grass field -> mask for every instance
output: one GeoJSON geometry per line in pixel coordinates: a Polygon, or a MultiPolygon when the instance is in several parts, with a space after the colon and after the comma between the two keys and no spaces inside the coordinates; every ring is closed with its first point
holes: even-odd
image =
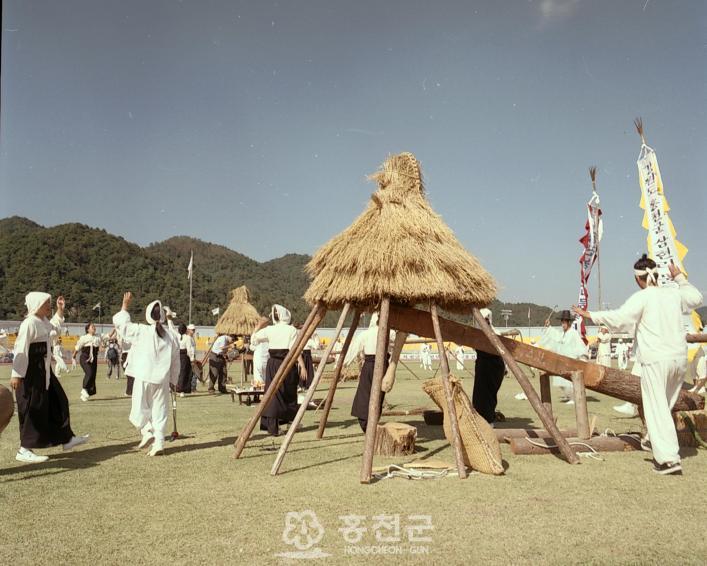
{"type": "MultiPolygon", "coordinates": [[[[38,451],[52,456],[47,463],[32,466],[14,461],[19,436],[15,417],[0,439],[0,561],[4,564],[181,564],[290,563],[307,561],[277,556],[298,549],[282,540],[287,512],[314,511],[324,532],[316,547],[329,556],[318,562],[342,563],[372,558],[381,563],[618,564],[704,564],[707,551],[704,508],[707,452],[688,449],[683,453],[684,477],[665,477],[652,474],[646,452],[605,453],[602,461],[583,458],[581,465],[571,466],[553,456],[514,456],[505,444],[502,452],[509,469],[501,478],[474,474],[463,482],[454,477],[420,481],[389,479],[365,486],[358,483],[363,437],[349,411],[356,383],[341,385],[325,440],[315,440],[317,416],[308,411],[302,431],[297,434],[278,478],[268,475],[280,440],[255,435],[238,461],[231,459],[234,438],[254,408],[231,403],[230,396],[209,396],[201,392],[179,401],[179,431],[188,437],[169,443],[165,457],[149,458],[136,448],[139,437],[127,420],[130,401],[123,396],[125,381],[107,381],[99,366],[98,395],[84,404],[77,399],[81,388],[79,370],[60,378],[71,400],[72,424],[76,434],[91,433],[91,443],[67,454],[58,449],[38,451]],[[362,515],[363,538],[355,543],[345,541],[341,516],[362,515]],[[431,541],[408,541],[409,527],[429,519],[434,530],[417,533],[431,541]],[[392,516],[390,530],[376,527],[378,514],[392,516]],[[387,535],[400,541],[378,542],[375,535],[387,535]],[[399,516],[399,535],[394,529],[399,516]]],[[[420,416],[387,417],[418,426],[418,457],[454,461],[440,427],[427,427],[420,416]]],[[[417,377],[403,370],[388,400],[395,410],[433,405],[421,389],[421,377],[431,377],[414,367],[417,377]]],[[[538,423],[528,403],[512,398],[520,389],[514,379],[505,379],[498,408],[508,417],[507,427],[538,423]]],[[[622,432],[639,429],[640,422],[611,411],[614,400],[590,393],[590,413],[598,416],[598,428],[622,432]]],[[[573,426],[574,417],[570,406],[556,408],[561,427],[573,426]]],[[[8,386],[9,368],[0,368],[0,383],[8,386]]],[[[471,392],[472,377],[465,376],[465,388],[471,392]]]]}

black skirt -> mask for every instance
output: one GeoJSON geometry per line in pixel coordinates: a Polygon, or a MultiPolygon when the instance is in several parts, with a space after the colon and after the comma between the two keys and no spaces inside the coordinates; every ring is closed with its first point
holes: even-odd
{"type": "Polygon", "coordinates": [[[311,350],[303,350],[302,357],[304,364],[306,372],[306,377],[302,384],[307,390],[311,384],[313,380],[315,371],[313,362],[312,357],[311,350]]]}
{"type": "Polygon", "coordinates": [[[192,371],[191,362],[186,349],[180,349],[179,353],[180,355],[180,371],[177,386],[177,392],[182,393],[190,393],[191,389],[192,371]]]}
{"type": "Polygon", "coordinates": [[[59,381],[50,369],[50,381],[48,390],[46,386],[45,359],[47,349],[46,342],[30,343],[28,361],[28,367],[25,377],[21,379],[16,391],[21,446],[28,449],[49,447],[67,443],[74,435],[70,425],[69,404],[68,399],[59,381]]]}
{"type": "Polygon", "coordinates": [[[93,360],[89,362],[91,350],[91,346],[81,348],[80,360],[80,364],[84,372],[83,387],[91,397],[96,394],[96,381],[98,358],[99,352],[98,348],[94,348],[93,356],[93,360]]]}
{"type": "MultiPolygon", "coordinates": [[[[281,386],[262,415],[260,428],[274,434],[279,432],[278,425],[292,422],[299,408],[297,401],[297,391],[299,379],[297,364],[294,364],[291,370],[285,377],[281,386]]],[[[284,349],[270,349],[266,368],[265,391],[269,388],[277,372],[289,351],[284,349]]]]}
{"type": "Polygon", "coordinates": [[[505,365],[503,360],[500,356],[486,353],[482,351],[477,351],[477,358],[475,364],[475,372],[472,396],[472,404],[474,408],[487,422],[492,423],[495,421],[495,415],[497,404],[497,394],[502,384],[505,371],[505,365]]]}
{"type": "MultiPolygon", "coordinates": [[[[371,392],[376,355],[366,355],[359,377],[358,384],[351,411],[351,415],[364,420],[368,420],[369,408],[369,403],[371,392]]],[[[379,414],[383,404],[385,393],[381,391],[379,414]]],[[[386,360],[384,366],[384,373],[388,368],[388,360],[386,355],[386,360]]]]}

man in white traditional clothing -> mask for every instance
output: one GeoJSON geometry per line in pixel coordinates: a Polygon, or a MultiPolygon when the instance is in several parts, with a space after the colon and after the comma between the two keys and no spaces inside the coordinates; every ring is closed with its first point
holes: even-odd
{"type": "Polygon", "coordinates": [[[432,353],[431,346],[427,343],[423,343],[421,346],[421,356],[422,368],[425,370],[432,370],[432,353]]]}
{"type": "Polygon", "coordinates": [[[693,385],[690,391],[701,395],[705,395],[705,386],[707,383],[707,351],[706,346],[702,345],[696,355],[697,358],[695,379],[693,385]]]}
{"type": "Polygon", "coordinates": [[[88,436],[75,436],[71,428],[68,398],[52,369],[51,340],[50,334],[53,330],[59,335],[64,319],[65,302],[61,295],[57,300],[57,311],[51,319],[51,295],[41,292],[29,292],[24,299],[28,313],[20,325],[14,347],[14,353],[10,384],[15,393],[20,431],[20,446],[15,459],[27,463],[39,463],[47,461],[49,456],[34,454],[33,449],[61,445],[65,451],[87,442],[88,436]]]}
{"type": "Polygon", "coordinates": [[[616,350],[617,362],[618,368],[622,370],[626,370],[628,366],[628,344],[623,341],[623,339],[619,339],[616,345],[616,350]]]}
{"type": "Polygon", "coordinates": [[[130,422],[141,431],[142,438],[137,448],[144,448],[154,439],[154,443],[148,455],[155,456],[164,453],[164,442],[170,407],[170,389],[176,386],[180,369],[179,344],[174,334],[165,327],[166,314],[159,299],[147,305],[145,316],[148,324],[133,324],[128,310],[132,299],[132,293],[126,292],[123,297],[122,310],[113,316],[113,322],[119,334],[131,345],[126,372],[133,376],[135,380],[133,389],[130,422]]]}
{"type": "Polygon", "coordinates": [[[456,362],[456,369],[461,372],[465,369],[464,365],[465,357],[465,353],[464,349],[462,345],[458,345],[455,350],[454,354],[456,362]]]}
{"type": "Polygon", "coordinates": [[[634,277],[640,290],[632,295],[619,309],[607,311],[587,311],[574,307],[575,312],[582,317],[589,318],[600,324],[604,324],[614,331],[629,331],[635,328],[636,363],[640,366],[642,405],[654,460],[654,472],[661,474],[682,474],[677,435],[671,413],[672,408],[677,400],[687,370],[687,347],[683,315],[699,307],[702,303],[702,294],[688,282],[684,274],[673,263],[669,265],[670,276],[676,285],[658,286],[658,270],[655,262],[644,254],[634,265],[634,277]]]}
{"type": "MultiPolygon", "coordinates": [[[[538,342],[538,346],[568,357],[576,359],[588,359],[588,352],[587,347],[580,335],[572,326],[573,317],[569,310],[562,310],[560,316],[561,328],[555,328],[549,327],[549,320],[546,322],[547,330],[538,342]]],[[[562,401],[568,404],[574,404],[572,383],[559,376],[553,376],[552,384],[560,388],[563,392],[562,401]]]]}
{"type": "MultiPolygon", "coordinates": [[[[266,376],[266,370],[269,357],[269,342],[264,340],[256,344],[251,341],[248,348],[253,352],[253,379],[252,384],[254,388],[259,389],[264,388],[266,376]]],[[[267,319],[263,317],[261,320],[261,324],[267,324],[267,319]]]]}
{"type": "Polygon", "coordinates": [[[611,342],[612,336],[609,330],[606,326],[601,326],[597,338],[598,343],[597,352],[597,358],[596,363],[607,367],[611,367],[611,342]]]}

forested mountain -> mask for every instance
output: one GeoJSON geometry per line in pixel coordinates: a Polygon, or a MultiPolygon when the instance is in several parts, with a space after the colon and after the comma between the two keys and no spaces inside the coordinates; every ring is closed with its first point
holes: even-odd
{"type": "MultiPolygon", "coordinates": [[[[310,309],[301,298],[308,285],[308,279],[303,270],[310,256],[293,254],[261,263],[228,248],[185,236],[178,236],[143,248],[103,230],[75,223],[46,228],[25,218],[13,217],[0,220],[0,319],[21,319],[24,314],[24,295],[30,290],[45,290],[55,297],[61,293],[66,297],[69,321],[84,321],[98,318],[98,311],[92,308],[100,302],[104,321],[119,309],[123,291],[130,290],[136,295],[134,315],[142,321],[141,307],[158,296],[186,320],[188,312],[189,282],[187,276],[187,267],[192,249],[194,253],[194,279],[192,321],[197,324],[212,325],[217,321],[210,311],[217,306],[224,312],[232,289],[245,283],[251,291],[253,304],[265,316],[274,302],[284,304],[292,311],[294,322],[303,322],[310,309]]],[[[508,326],[524,326],[528,324],[528,308],[531,313],[531,325],[541,324],[551,309],[528,303],[506,304],[495,301],[493,307],[496,325],[503,325],[499,309],[506,308],[513,310],[508,326]]],[[[336,315],[330,314],[325,322],[329,325],[335,325],[336,315]]]]}

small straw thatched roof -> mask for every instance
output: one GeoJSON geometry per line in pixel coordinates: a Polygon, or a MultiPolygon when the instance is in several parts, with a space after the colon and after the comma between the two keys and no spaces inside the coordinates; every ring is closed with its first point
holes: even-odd
{"type": "Polygon", "coordinates": [[[426,199],[419,162],[410,152],[388,157],[378,172],[368,177],[378,183],[378,190],[373,194],[366,210],[346,229],[318,250],[306,267],[313,280],[304,297],[311,304],[321,300],[331,309],[338,308],[349,302],[360,308],[374,309],[384,295],[396,302],[413,305],[433,300],[443,309],[465,313],[473,306],[487,306],[494,298],[497,290],[494,280],[475,258],[466,251],[440,216],[433,211],[426,199]]]}
{"type": "Polygon", "coordinates": [[[232,297],[229,305],[224,313],[219,319],[215,327],[216,333],[223,334],[248,335],[252,334],[255,327],[261,318],[256,309],[249,302],[249,292],[246,286],[242,286],[232,290],[232,297]]]}

